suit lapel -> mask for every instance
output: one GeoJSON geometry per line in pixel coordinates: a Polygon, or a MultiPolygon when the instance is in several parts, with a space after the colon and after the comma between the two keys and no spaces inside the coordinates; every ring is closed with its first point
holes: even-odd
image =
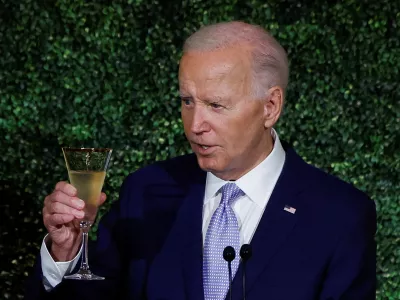
{"type": "MultiPolygon", "coordinates": [[[[247,292],[249,292],[259,276],[268,266],[269,262],[282,245],[296,224],[297,215],[284,210],[285,205],[297,207],[297,195],[304,189],[305,185],[301,170],[306,163],[291,149],[286,152],[286,161],[280,177],[277,183],[251,242],[253,250],[253,255],[247,266],[246,278],[247,292]]],[[[176,225],[179,230],[175,233],[179,235],[181,260],[186,298],[192,300],[204,300],[202,273],[202,221],[203,203],[205,188],[206,173],[202,171],[197,167],[198,171],[189,185],[187,194],[180,210],[176,225]]],[[[242,299],[242,266],[241,264],[233,282],[233,295],[236,300],[242,299]]]]}
{"type": "MultiPolygon", "coordinates": [[[[296,166],[300,166],[299,161],[303,162],[291,149],[287,152],[285,164],[280,177],[276,185],[253,237],[251,244],[253,251],[253,256],[248,262],[246,268],[246,289],[248,293],[260,274],[267,268],[269,262],[282,245],[296,224],[297,219],[297,215],[284,210],[285,206],[297,207],[296,196],[303,188],[300,182],[302,180],[296,176],[297,171],[296,166]]],[[[233,285],[233,294],[235,299],[242,299],[243,292],[242,287],[242,266],[241,264],[235,277],[233,285]]]]}
{"type": "Polygon", "coordinates": [[[202,172],[195,182],[196,183],[190,185],[185,201],[180,213],[179,223],[178,228],[181,228],[180,234],[181,246],[181,257],[185,288],[187,299],[200,300],[204,299],[203,293],[202,274],[202,221],[203,203],[205,188],[206,173],[202,172]]]}

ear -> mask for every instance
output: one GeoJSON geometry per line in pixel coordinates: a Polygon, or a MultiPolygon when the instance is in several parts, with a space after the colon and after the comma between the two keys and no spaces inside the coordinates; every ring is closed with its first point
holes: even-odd
{"type": "Polygon", "coordinates": [[[264,105],[264,124],[265,128],[272,128],[278,120],[280,116],[282,111],[284,98],[284,94],[283,89],[279,86],[275,86],[273,87],[272,87],[268,90],[266,99],[264,105]]]}

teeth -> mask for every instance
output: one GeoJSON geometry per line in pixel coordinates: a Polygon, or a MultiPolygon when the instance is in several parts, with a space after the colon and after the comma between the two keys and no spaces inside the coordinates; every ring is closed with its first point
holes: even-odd
{"type": "Polygon", "coordinates": [[[207,146],[202,146],[202,148],[206,150],[206,149],[210,148],[207,146]]]}

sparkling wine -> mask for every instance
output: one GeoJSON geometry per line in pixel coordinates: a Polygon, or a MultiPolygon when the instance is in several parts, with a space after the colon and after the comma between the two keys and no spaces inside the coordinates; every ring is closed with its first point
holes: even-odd
{"type": "Polygon", "coordinates": [[[69,176],[71,184],[77,189],[77,197],[85,201],[85,214],[93,214],[96,212],[98,203],[105,177],[106,173],[105,171],[69,171],[69,176]]]}
{"type": "Polygon", "coordinates": [[[82,233],[82,245],[83,249],[81,257],[81,265],[78,272],[64,276],[65,279],[78,280],[104,280],[104,277],[92,273],[89,267],[88,252],[88,247],[89,231],[92,224],[91,223],[97,212],[98,204],[107,169],[111,158],[112,149],[108,148],[81,148],[63,147],[62,149],[71,184],[77,189],[77,196],[85,202],[85,218],[79,222],[80,230],[82,233]]]}

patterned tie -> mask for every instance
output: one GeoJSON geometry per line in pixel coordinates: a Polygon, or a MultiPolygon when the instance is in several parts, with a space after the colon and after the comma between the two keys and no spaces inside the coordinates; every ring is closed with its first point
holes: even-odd
{"type": "Polygon", "coordinates": [[[220,204],[214,213],[211,219],[206,235],[204,247],[203,273],[204,295],[206,300],[220,300],[225,299],[229,286],[228,264],[223,257],[223,251],[226,246],[232,246],[236,252],[236,257],[232,262],[232,279],[238,268],[240,259],[238,254],[240,249],[240,240],[238,223],[234,212],[231,206],[238,197],[244,194],[234,183],[227,183],[221,188],[222,192],[222,196],[220,204]]]}

